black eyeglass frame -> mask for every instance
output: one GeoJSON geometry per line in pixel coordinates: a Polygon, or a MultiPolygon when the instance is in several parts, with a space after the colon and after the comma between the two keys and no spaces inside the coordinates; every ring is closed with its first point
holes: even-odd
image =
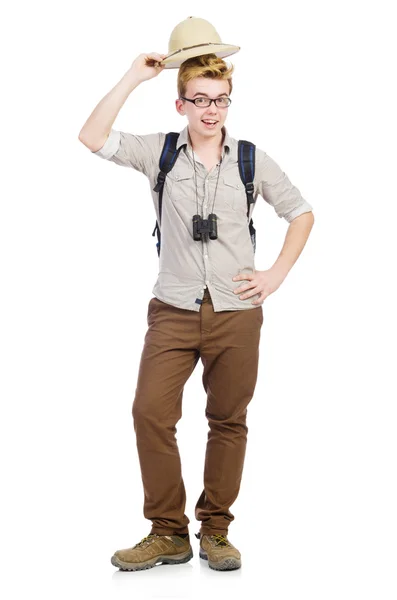
{"type": "Polygon", "coordinates": [[[182,99],[193,103],[199,108],[206,108],[210,107],[212,102],[219,108],[228,108],[230,105],[232,101],[230,97],[227,97],[229,104],[226,106],[217,106],[219,105],[215,102],[222,99],[222,97],[212,99],[204,97],[201,97],[193,99],[189,99],[181,96],[180,99],[182,99]],[[205,98],[205,99],[210,101],[210,102],[207,107],[206,105],[205,107],[201,105],[196,104],[196,100],[200,99],[198,98],[205,98]]]}

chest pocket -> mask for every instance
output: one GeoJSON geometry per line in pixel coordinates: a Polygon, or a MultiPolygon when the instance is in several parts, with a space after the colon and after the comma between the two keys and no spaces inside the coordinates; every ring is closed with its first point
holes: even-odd
{"type": "Polygon", "coordinates": [[[226,175],[223,177],[224,189],[224,203],[237,212],[242,212],[246,214],[247,210],[247,202],[245,188],[240,178],[233,175],[226,175]]]}
{"type": "Polygon", "coordinates": [[[195,200],[195,186],[194,175],[192,172],[182,171],[175,168],[170,172],[168,173],[166,178],[167,184],[167,192],[172,201],[179,203],[183,201],[188,202],[195,200]]]}

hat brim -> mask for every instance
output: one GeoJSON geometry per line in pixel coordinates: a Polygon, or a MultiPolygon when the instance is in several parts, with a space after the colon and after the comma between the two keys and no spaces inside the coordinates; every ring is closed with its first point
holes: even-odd
{"type": "Polygon", "coordinates": [[[224,58],[233,54],[240,50],[239,46],[223,44],[225,45],[217,45],[217,49],[215,50],[213,45],[204,45],[201,47],[195,47],[188,49],[166,56],[158,65],[163,66],[166,68],[179,68],[183,62],[191,58],[208,54],[214,54],[220,58],[224,58]]]}

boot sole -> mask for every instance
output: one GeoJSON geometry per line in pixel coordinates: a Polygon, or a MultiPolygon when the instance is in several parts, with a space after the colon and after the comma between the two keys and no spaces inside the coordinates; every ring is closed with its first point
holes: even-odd
{"type": "Polygon", "coordinates": [[[193,558],[193,551],[191,549],[186,552],[180,554],[156,556],[146,561],[139,563],[132,563],[121,561],[115,554],[111,558],[112,565],[124,571],[130,571],[143,570],[155,567],[159,564],[169,564],[173,565],[186,563],[193,558]]]}
{"type": "Polygon", "coordinates": [[[211,569],[216,570],[222,571],[229,570],[235,570],[241,568],[241,560],[234,557],[226,557],[220,562],[214,563],[209,560],[207,554],[201,548],[199,554],[201,559],[208,560],[208,564],[211,569]]]}

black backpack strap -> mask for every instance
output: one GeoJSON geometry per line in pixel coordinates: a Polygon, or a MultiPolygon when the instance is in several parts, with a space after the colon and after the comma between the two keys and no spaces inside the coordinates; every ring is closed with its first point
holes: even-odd
{"type": "MultiPolygon", "coordinates": [[[[176,148],[177,142],[179,136],[179,132],[168,132],[166,136],[159,162],[159,166],[160,170],[158,174],[157,183],[153,190],[159,193],[159,220],[161,225],[162,202],[163,190],[166,176],[172,169],[182,147],[176,148]]],[[[158,256],[160,255],[161,241],[161,234],[158,222],[156,219],[156,224],[152,236],[154,236],[157,229],[157,236],[158,242],[156,243],[158,256]]]]}
{"type": "MultiPolygon", "coordinates": [[[[247,199],[247,217],[249,217],[250,204],[254,203],[254,188],[255,166],[255,144],[245,140],[238,140],[238,161],[240,177],[245,187],[247,199]]],[[[252,217],[249,223],[249,229],[254,251],[256,250],[256,231],[254,227],[252,217]]]]}

